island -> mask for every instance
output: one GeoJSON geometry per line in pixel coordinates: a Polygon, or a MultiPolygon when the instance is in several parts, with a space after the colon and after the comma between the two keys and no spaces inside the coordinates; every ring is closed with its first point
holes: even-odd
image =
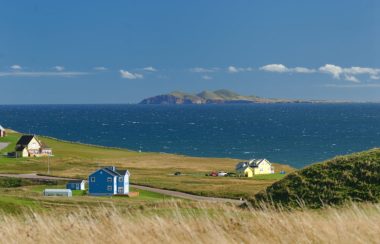
{"type": "Polygon", "coordinates": [[[265,103],[327,103],[327,101],[321,100],[311,100],[289,99],[268,98],[264,98],[260,97],[254,95],[248,96],[241,95],[226,89],[220,89],[222,90],[210,91],[203,91],[197,94],[193,94],[182,92],[177,91],[166,94],[159,95],[147,98],[142,100],[139,104],[242,104],[265,103]]]}

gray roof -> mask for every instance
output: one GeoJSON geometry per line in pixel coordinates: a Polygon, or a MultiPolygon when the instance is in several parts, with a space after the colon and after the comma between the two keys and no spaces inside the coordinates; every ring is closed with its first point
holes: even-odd
{"type": "Polygon", "coordinates": [[[83,182],[84,181],[86,180],[71,180],[67,183],[79,183],[79,184],[83,182]]]}

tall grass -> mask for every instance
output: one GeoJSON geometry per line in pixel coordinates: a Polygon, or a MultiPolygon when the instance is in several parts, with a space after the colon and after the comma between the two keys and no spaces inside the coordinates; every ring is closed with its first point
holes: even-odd
{"type": "Polygon", "coordinates": [[[266,208],[259,210],[247,210],[227,205],[206,203],[190,203],[173,201],[155,209],[141,209],[133,211],[117,208],[108,208],[102,207],[97,209],[83,208],[67,213],[36,213],[31,211],[20,216],[8,215],[0,215],[0,240],[4,243],[109,243],[113,242],[124,243],[374,243],[379,241],[380,233],[380,205],[352,205],[337,209],[333,208],[318,210],[299,210],[291,211],[266,208]]]}

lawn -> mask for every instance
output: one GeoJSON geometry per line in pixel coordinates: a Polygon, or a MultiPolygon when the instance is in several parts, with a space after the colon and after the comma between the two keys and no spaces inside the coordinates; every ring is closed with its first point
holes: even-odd
{"type": "MultiPolygon", "coordinates": [[[[213,171],[220,171],[233,172],[238,159],[220,158],[207,158],[193,157],[171,154],[137,152],[124,149],[110,148],[98,146],[79,144],[41,136],[38,138],[49,146],[53,148],[54,157],[50,158],[50,175],[80,178],[85,178],[92,172],[102,166],[113,165],[124,169],[128,169],[131,173],[131,182],[154,187],[181,191],[200,195],[237,198],[251,196],[284,176],[277,174],[266,176],[259,176],[252,178],[220,177],[208,177],[204,175],[213,171]],[[178,170],[184,174],[180,176],[172,175],[178,170]]],[[[47,174],[48,158],[12,158],[0,157],[0,173],[30,173],[47,174]]],[[[7,152],[13,149],[15,143],[20,136],[18,133],[10,133],[1,141],[7,141],[11,143],[9,147],[1,151],[1,153],[7,152]]],[[[287,165],[273,164],[277,172],[284,170],[288,173],[295,170],[287,165]]]]}

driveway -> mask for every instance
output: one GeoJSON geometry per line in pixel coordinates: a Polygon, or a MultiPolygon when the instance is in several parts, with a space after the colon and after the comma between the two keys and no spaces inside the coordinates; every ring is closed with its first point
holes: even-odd
{"type": "Polygon", "coordinates": [[[9,143],[1,142],[0,143],[0,150],[4,149],[5,148],[9,145],[9,143]]]}

